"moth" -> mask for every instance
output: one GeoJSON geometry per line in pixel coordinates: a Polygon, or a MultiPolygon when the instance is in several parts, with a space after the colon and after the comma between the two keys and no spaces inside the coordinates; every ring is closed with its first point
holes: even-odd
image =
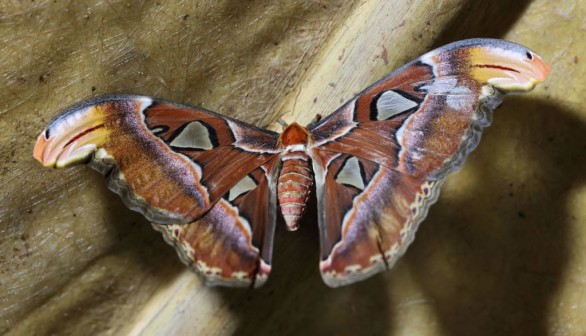
{"type": "Polygon", "coordinates": [[[522,45],[495,39],[470,39],[449,44],[427,53],[382,78],[328,116],[305,127],[295,123],[289,125],[279,134],[204,109],[143,96],[117,95],[95,98],[74,105],[55,118],[39,136],[33,156],[45,166],[60,168],[83,162],[106,176],[109,189],[120,195],[128,207],[143,214],[177,251],[182,261],[213,285],[258,287],[265,283],[270,272],[273,237],[279,209],[287,228],[292,231],[298,227],[313,185],[316,192],[321,253],[320,270],[324,282],[332,287],[350,284],[392,267],[413,240],[416,229],[437,197],[444,178],[463,164],[466,157],[479,143],[482,130],[491,123],[492,110],[498,106],[506,93],[528,91],[545,79],[550,67],[536,54],[522,45]]]}

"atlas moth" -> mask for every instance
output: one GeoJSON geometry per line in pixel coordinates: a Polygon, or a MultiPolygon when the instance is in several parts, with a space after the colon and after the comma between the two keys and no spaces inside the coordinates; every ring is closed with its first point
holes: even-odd
{"type": "Polygon", "coordinates": [[[413,240],[416,229],[437,197],[444,178],[462,165],[466,157],[478,144],[482,130],[490,124],[492,110],[499,105],[506,93],[528,91],[545,79],[550,67],[534,52],[518,44],[496,39],[470,39],[449,44],[427,53],[379,80],[328,116],[305,127],[293,122],[279,134],[200,108],[144,96],[122,95],[97,97],[74,105],[55,118],[39,136],[34,151],[34,157],[44,165],[60,168],[83,162],[106,176],[109,188],[120,195],[128,207],[143,214],[177,251],[182,261],[213,285],[258,287],[265,283],[270,272],[275,225],[280,212],[288,229],[295,230],[300,223],[311,188],[315,185],[321,250],[320,269],[325,284],[335,287],[355,282],[392,267],[413,240]]]}

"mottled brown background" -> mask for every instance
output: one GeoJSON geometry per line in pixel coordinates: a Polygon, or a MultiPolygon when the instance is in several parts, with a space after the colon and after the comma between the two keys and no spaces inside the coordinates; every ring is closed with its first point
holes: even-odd
{"type": "Polygon", "coordinates": [[[586,335],[586,115],[584,93],[586,81],[586,9],[583,1],[474,1],[470,0],[420,1],[268,1],[82,1],[7,0],[0,3],[0,302],[0,331],[15,335],[46,334],[267,334],[500,335],[586,335]],[[376,79],[431,48],[466,37],[497,37],[519,42],[533,48],[553,66],[549,79],[531,94],[509,97],[496,113],[494,123],[463,169],[449,178],[438,204],[432,208],[406,255],[392,271],[342,289],[327,289],[318,274],[318,240],[314,217],[308,216],[299,232],[290,235],[280,226],[277,231],[273,273],[264,288],[254,291],[201,287],[201,281],[183,268],[172,250],[141,216],[126,209],[118,198],[107,190],[100,176],[84,166],[60,171],[42,168],[31,156],[36,136],[58,111],[79,100],[103,93],[123,92],[149,95],[195,104],[274,130],[278,116],[307,123],[316,113],[327,114],[376,79]]]}

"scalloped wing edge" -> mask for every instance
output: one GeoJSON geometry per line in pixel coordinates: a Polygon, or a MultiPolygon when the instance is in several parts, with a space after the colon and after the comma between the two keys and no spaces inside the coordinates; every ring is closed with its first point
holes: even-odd
{"type": "MultiPolygon", "coordinates": [[[[427,187],[429,191],[427,194],[421,192],[417,193],[418,202],[411,205],[416,211],[414,217],[401,231],[401,241],[386,251],[381,251],[381,254],[375,255],[370,258],[371,266],[364,268],[358,265],[350,265],[345,268],[345,274],[342,275],[331,272],[327,273],[322,271],[321,274],[323,281],[330,287],[339,287],[351,284],[368,278],[378,273],[390,270],[404,253],[414,240],[416,232],[419,226],[427,216],[430,207],[438,200],[441,188],[445,180],[441,179],[436,181],[428,181],[423,184],[419,190],[423,190],[427,187]]],[[[324,265],[326,261],[321,261],[320,266],[324,265]]]]}
{"type": "Polygon", "coordinates": [[[180,260],[188,269],[194,273],[208,286],[219,286],[243,288],[260,288],[268,279],[268,275],[271,270],[271,266],[265,263],[263,259],[259,257],[259,268],[253,279],[248,278],[245,272],[233,272],[230,278],[221,277],[221,271],[219,268],[209,267],[203,261],[194,259],[186,254],[179,241],[173,238],[168,229],[168,225],[151,223],[152,228],[161,233],[165,242],[174,248],[180,260]]]}

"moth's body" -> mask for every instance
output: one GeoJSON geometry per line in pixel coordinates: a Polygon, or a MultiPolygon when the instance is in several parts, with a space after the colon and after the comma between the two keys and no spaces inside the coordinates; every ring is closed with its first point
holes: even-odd
{"type": "Polygon", "coordinates": [[[120,195],[128,207],[143,214],[175,249],[186,265],[204,276],[211,284],[258,287],[265,282],[270,272],[274,230],[279,208],[289,230],[297,229],[311,189],[315,186],[320,244],[320,270],[325,283],[334,287],[355,282],[392,267],[413,240],[417,228],[438,196],[443,178],[463,164],[466,157],[478,144],[482,130],[491,123],[491,111],[499,105],[505,93],[528,91],[545,79],[550,68],[537,54],[518,44],[494,39],[471,39],[446,45],[424,55],[382,78],[325,118],[304,127],[294,123],[278,134],[199,108],[141,96],[108,96],[92,99],[73,106],[51,122],[38,138],[33,154],[44,166],[63,167],[83,161],[107,176],[109,188],[120,195]]]}
{"type": "Polygon", "coordinates": [[[308,153],[311,143],[311,137],[308,129],[296,123],[293,123],[285,128],[278,141],[278,147],[281,151],[282,166],[279,175],[277,189],[277,195],[281,213],[287,226],[288,230],[293,231],[297,229],[299,225],[299,221],[305,210],[307,202],[313,182],[313,177],[311,163],[311,159],[308,153]]]}

